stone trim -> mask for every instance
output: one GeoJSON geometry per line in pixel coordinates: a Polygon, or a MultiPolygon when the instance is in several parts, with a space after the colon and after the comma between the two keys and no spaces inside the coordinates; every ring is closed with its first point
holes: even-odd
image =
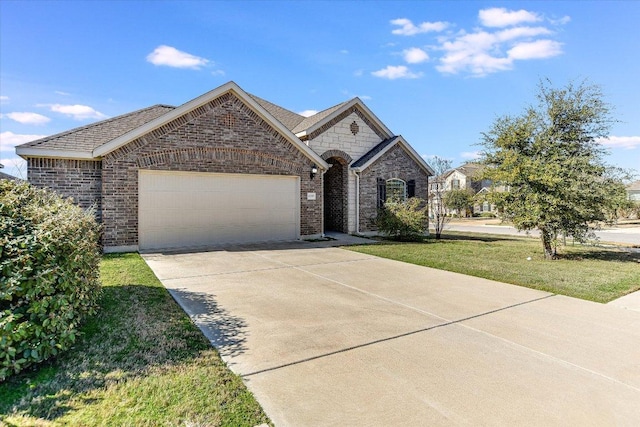
{"type": "Polygon", "coordinates": [[[375,132],[380,138],[382,140],[386,139],[388,136],[371,120],[359,109],[357,105],[354,105],[341,113],[328,122],[324,124],[320,127],[309,134],[306,139],[313,140],[321,134],[330,129],[338,123],[348,116],[353,113],[357,114],[361,120],[375,132]]]}

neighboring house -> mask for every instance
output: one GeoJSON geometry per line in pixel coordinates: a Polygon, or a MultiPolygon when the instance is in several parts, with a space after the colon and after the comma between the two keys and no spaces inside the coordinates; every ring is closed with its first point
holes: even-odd
{"type": "MultiPolygon", "coordinates": [[[[16,181],[22,181],[22,180],[16,177],[5,173],[0,171],[0,179],[4,179],[16,181]]],[[[4,168],[4,165],[0,164],[0,169],[4,168]]]]}
{"type": "Polygon", "coordinates": [[[640,181],[635,181],[627,186],[626,189],[628,197],[628,200],[640,202],[640,181]]]}
{"type": "Polygon", "coordinates": [[[248,93],[232,81],[178,107],[157,105],[18,146],[15,152],[28,161],[28,181],[35,185],[50,187],[86,208],[94,206],[104,229],[102,241],[106,252],[148,250],[320,237],[327,230],[354,233],[374,232],[376,211],[388,193],[427,198],[428,178],[434,172],[402,136],[395,136],[358,97],[306,118],[248,93]]]}
{"type": "MultiPolygon", "coordinates": [[[[433,176],[429,178],[430,182],[430,188],[433,192],[439,189],[444,192],[453,190],[466,189],[470,191],[473,195],[480,195],[488,193],[491,189],[492,181],[479,178],[483,168],[483,165],[477,163],[469,162],[458,167],[447,171],[439,176],[433,176]]],[[[479,200],[474,204],[472,214],[479,214],[484,212],[495,213],[496,206],[484,201],[479,200]]],[[[446,209],[446,214],[458,214],[458,211],[446,209]]],[[[477,197],[478,200],[483,197],[477,197]]]]}
{"type": "Polygon", "coordinates": [[[1,172],[0,173],[0,179],[15,180],[19,180],[19,178],[17,178],[11,175],[1,172]]]}

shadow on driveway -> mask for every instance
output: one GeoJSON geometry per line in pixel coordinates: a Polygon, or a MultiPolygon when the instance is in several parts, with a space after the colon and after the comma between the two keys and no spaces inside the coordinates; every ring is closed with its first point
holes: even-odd
{"type": "Polygon", "coordinates": [[[247,324],[242,318],[232,315],[218,304],[213,294],[207,293],[188,291],[181,289],[173,289],[169,291],[176,300],[188,313],[199,328],[203,331],[205,335],[222,356],[236,356],[242,354],[246,349],[247,324]]]}

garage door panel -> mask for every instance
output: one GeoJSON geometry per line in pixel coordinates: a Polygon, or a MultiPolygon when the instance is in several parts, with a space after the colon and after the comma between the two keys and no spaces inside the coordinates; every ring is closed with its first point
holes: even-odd
{"type": "Polygon", "coordinates": [[[204,246],[234,243],[243,243],[276,240],[291,240],[299,238],[299,178],[289,176],[224,174],[158,171],[139,171],[139,245],[141,250],[204,246]]]}

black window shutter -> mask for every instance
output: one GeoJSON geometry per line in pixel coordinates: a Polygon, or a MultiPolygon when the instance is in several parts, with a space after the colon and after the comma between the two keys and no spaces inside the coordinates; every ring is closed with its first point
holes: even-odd
{"type": "Polygon", "coordinates": [[[407,196],[408,198],[415,197],[415,180],[411,180],[407,181],[407,196]]]}
{"type": "Polygon", "coordinates": [[[384,207],[384,204],[386,200],[386,182],[385,180],[381,178],[377,178],[377,207],[381,209],[382,208],[384,207]]]}

